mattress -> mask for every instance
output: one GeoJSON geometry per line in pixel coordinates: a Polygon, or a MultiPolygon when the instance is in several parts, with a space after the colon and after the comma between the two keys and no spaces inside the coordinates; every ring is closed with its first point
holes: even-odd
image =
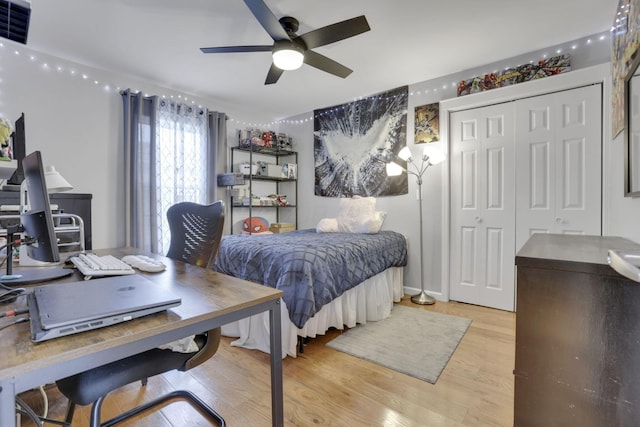
{"type": "Polygon", "coordinates": [[[375,234],[341,233],[317,233],[314,228],[280,234],[258,235],[229,235],[223,236],[213,269],[219,272],[282,290],[284,294],[283,300],[290,320],[296,328],[303,329],[308,320],[319,314],[323,307],[361,283],[392,267],[404,267],[407,262],[407,244],[404,236],[396,232],[385,230],[375,234]]]}

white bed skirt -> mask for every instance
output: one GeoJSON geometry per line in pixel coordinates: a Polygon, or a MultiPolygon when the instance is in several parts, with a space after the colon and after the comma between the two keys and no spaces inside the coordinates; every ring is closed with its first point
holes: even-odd
{"type": "MultiPolygon", "coordinates": [[[[403,293],[403,267],[392,267],[366,280],[326,305],[301,328],[297,328],[291,321],[285,303],[281,300],[282,346],[282,355],[296,357],[297,351],[297,337],[314,337],[318,335],[323,335],[331,326],[341,330],[346,326],[350,328],[368,321],[379,321],[389,316],[394,302],[400,301],[403,293]]],[[[222,335],[239,338],[230,345],[251,349],[256,349],[266,353],[270,353],[269,322],[268,313],[262,313],[222,326],[222,335]]]]}

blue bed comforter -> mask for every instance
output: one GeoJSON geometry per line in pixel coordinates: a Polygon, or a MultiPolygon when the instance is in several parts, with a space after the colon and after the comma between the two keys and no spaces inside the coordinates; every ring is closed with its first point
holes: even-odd
{"type": "Polygon", "coordinates": [[[391,231],[382,231],[376,234],[332,233],[318,233],[313,229],[267,235],[224,235],[213,269],[219,272],[276,288],[283,291],[291,321],[300,328],[326,304],[358,284],[390,267],[407,265],[407,247],[405,238],[399,233],[391,231]]]}

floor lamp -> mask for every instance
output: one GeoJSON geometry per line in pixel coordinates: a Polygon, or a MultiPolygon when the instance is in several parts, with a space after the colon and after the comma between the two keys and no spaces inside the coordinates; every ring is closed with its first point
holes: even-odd
{"type": "Polygon", "coordinates": [[[422,177],[429,166],[440,163],[445,159],[445,155],[437,148],[428,145],[424,148],[420,165],[414,160],[410,149],[406,146],[398,153],[398,157],[407,162],[407,168],[404,168],[398,164],[392,161],[386,164],[386,172],[388,176],[397,176],[405,172],[415,176],[417,180],[418,189],[420,232],[420,270],[421,292],[411,297],[412,302],[418,304],[427,305],[435,303],[435,299],[424,291],[424,285],[423,240],[423,216],[422,209],[423,205],[422,198],[422,177]],[[409,169],[410,164],[414,170],[409,169]]]}

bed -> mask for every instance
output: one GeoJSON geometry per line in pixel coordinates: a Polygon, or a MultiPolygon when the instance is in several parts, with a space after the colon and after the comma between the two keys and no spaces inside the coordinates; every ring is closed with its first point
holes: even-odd
{"type": "MultiPolygon", "coordinates": [[[[393,231],[383,230],[376,233],[357,233],[345,232],[319,233],[314,228],[279,234],[261,235],[224,235],[213,269],[220,272],[282,290],[284,294],[282,307],[283,355],[296,356],[298,338],[314,337],[332,327],[338,328],[353,327],[358,323],[381,320],[389,316],[394,301],[399,301],[402,295],[403,269],[407,261],[407,246],[405,236],[393,231]]],[[[224,335],[239,338],[231,344],[269,352],[268,317],[262,314],[225,326],[222,331],[224,335]]]]}

